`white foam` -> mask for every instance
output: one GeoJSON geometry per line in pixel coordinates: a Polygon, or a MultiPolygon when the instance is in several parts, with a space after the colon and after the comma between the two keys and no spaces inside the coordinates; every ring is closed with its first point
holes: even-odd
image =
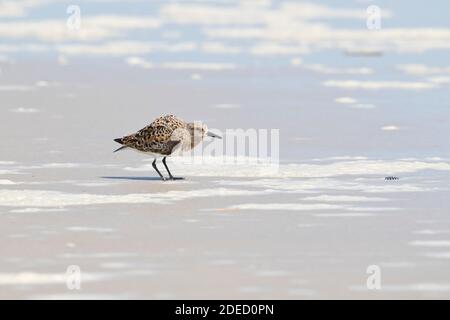
{"type": "Polygon", "coordinates": [[[394,207],[348,207],[348,210],[353,211],[364,211],[362,212],[370,211],[368,212],[373,211],[378,212],[393,211],[400,210],[400,208],[394,207]]]}
{"type": "Polygon", "coordinates": [[[130,204],[135,203],[144,203],[165,204],[188,199],[216,196],[236,196],[261,194],[261,191],[254,191],[218,188],[203,189],[184,191],[171,191],[164,193],[156,193],[150,194],[146,193],[138,194],[111,195],[93,194],[86,193],[80,194],[41,190],[0,190],[0,206],[23,207],[56,207],[98,204],[125,203],[130,204]]]}
{"type": "Polygon", "coordinates": [[[51,82],[44,80],[40,80],[34,83],[36,84],[33,84],[37,87],[41,87],[41,88],[45,87],[56,86],[60,86],[60,83],[58,82],[51,82]]]}
{"type": "Polygon", "coordinates": [[[357,109],[373,109],[377,107],[373,104],[353,104],[349,106],[350,108],[357,109]]]}
{"type": "MultiPolygon", "coordinates": [[[[42,285],[61,284],[65,285],[68,277],[65,273],[38,273],[29,271],[31,272],[7,273],[0,273],[0,285],[42,285]]],[[[99,281],[105,279],[109,277],[109,275],[100,273],[96,274],[83,272],[82,275],[82,281],[85,282],[99,281]]]]}
{"type": "Polygon", "coordinates": [[[66,211],[66,209],[60,208],[26,208],[22,209],[13,209],[8,212],[13,213],[31,213],[48,212],[61,212],[66,211]]]}
{"type": "MultiPolygon", "coordinates": [[[[324,164],[306,163],[275,164],[261,160],[259,161],[243,157],[214,157],[206,156],[204,157],[173,157],[171,160],[175,169],[182,169],[186,176],[234,177],[253,177],[298,178],[331,177],[345,175],[378,175],[384,178],[387,173],[391,174],[410,173],[422,170],[429,170],[450,171],[450,163],[442,161],[442,162],[418,160],[414,161],[396,160],[355,159],[346,161],[336,161],[324,164]]],[[[150,171],[154,169],[148,164],[137,167],[126,167],[125,170],[130,171],[150,171]]]]}
{"type": "Polygon", "coordinates": [[[126,63],[130,66],[135,67],[139,67],[145,69],[150,69],[154,67],[155,66],[151,63],[142,58],[138,57],[130,57],[126,59],[126,63]]]}
{"type": "Polygon", "coordinates": [[[12,165],[16,163],[17,162],[11,161],[0,161],[0,165],[12,165]]]}
{"type": "Polygon", "coordinates": [[[64,254],[63,253],[62,258],[69,259],[106,259],[127,258],[140,256],[136,253],[126,252],[98,252],[100,253],[78,254],[72,253],[64,254]]]}
{"type": "Polygon", "coordinates": [[[77,168],[81,166],[81,164],[75,163],[46,163],[48,164],[44,164],[40,167],[45,168],[77,168]]]}
{"type": "Polygon", "coordinates": [[[312,159],[312,161],[317,162],[331,162],[335,161],[352,160],[354,161],[359,160],[369,160],[369,158],[362,156],[335,156],[331,157],[321,158],[316,158],[312,159]]]}
{"type": "MultiPolygon", "coordinates": [[[[450,283],[416,283],[418,284],[395,285],[382,285],[381,290],[388,292],[400,292],[404,291],[409,292],[407,291],[416,292],[450,292],[450,283]]],[[[356,291],[368,291],[367,287],[359,286],[351,286],[349,290],[356,291]]]]}
{"type": "Polygon", "coordinates": [[[434,252],[430,253],[424,254],[424,256],[437,259],[450,259],[450,252],[434,252]]]}
{"type": "Polygon", "coordinates": [[[11,1],[3,1],[1,2],[0,3],[0,17],[17,17],[24,16],[27,11],[31,8],[32,8],[39,3],[33,2],[11,1]]]}
{"type": "MultiPolygon", "coordinates": [[[[178,33],[187,25],[200,28],[208,43],[212,40],[216,43],[229,38],[234,44],[239,42],[232,40],[246,39],[255,41],[254,45],[228,48],[224,45],[208,45],[199,47],[204,52],[215,54],[235,54],[244,51],[255,54],[293,54],[313,52],[321,50],[337,49],[368,54],[386,51],[405,52],[422,52],[426,50],[449,48],[450,32],[448,28],[384,28],[373,32],[368,38],[365,28],[338,27],[329,23],[329,19],[354,19],[360,22],[367,18],[366,11],[359,8],[346,8],[323,5],[315,3],[289,1],[274,5],[260,5],[270,1],[252,1],[250,6],[248,1],[235,1],[224,6],[201,1],[182,3],[164,2],[156,8],[154,16],[105,15],[83,17],[82,28],[76,32],[69,29],[62,19],[10,20],[0,23],[0,37],[8,39],[32,39],[33,44],[21,45],[8,45],[4,51],[33,51],[54,50],[55,44],[58,51],[69,54],[99,54],[108,55],[121,54],[126,55],[152,52],[153,47],[148,48],[146,41],[136,41],[132,46],[124,41],[120,44],[105,44],[105,39],[114,38],[128,39],[134,29],[152,30],[159,27],[164,23],[175,28],[172,32],[178,33]],[[77,43],[73,40],[89,41],[89,45],[77,43]],[[35,44],[36,40],[46,44],[35,44]]],[[[42,1],[26,1],[26,4],[18,5],[19,1],[7,1],[8,5],[1,7],[0,15],[15,16],[25,15],[29,8],[42,1]]],[[[393,15],[384,7],[381,14],[384,19],[393,15]]],[[[330,69],[319,68],[323,72],[330,69]]]]}
{"type": "Polygon", "coordinates": [[[339,68],[331,67],[320,64],[311,64],[307,65],[305,63],[302,67],[308,70],[316,72],[322,74],[338,74],[359,75],[368,75],[373,73],[372,69],[367,67],[353,68],[339,68]]]}
{"type": "Polygon", "coordinates": [[[326,204],[312,204],[290,203],[249,203],[245,204],[234,205],[227,208],[229,210],[271,210],[276,211],[274,210],[291,211],[299,211],[322,210],[328,210],[343,209],[343,206],[326,204]]]}
{"type": "Polygon", "coordinates": [[[0,179],[0,185],[15,185],[16,183],[10,180],[2,179],[0,179]]]}
{"type": "Polygon", "coordinates": [[[405,73],[409,75],[420,76],[438,74],[450,74],[450,67],[433,67],[421,64],[407,64],[405,65],[401,65],[397,66],[397,70],[398,69],[405,73]]]}
{"type": "Polygon", "coordinates": [[[384,126],[380,129],[383,131],[397,131],[401,129],[398,126],[394,125],[386,125],[388,126],[384,126]]]}
{"type": "Polygon", "coordinates": [[[353,104],[357,102],[357,100],[353,98],[349,97],[340,97],[335,99],[335,102],[342,104],[353,104]]]}
{"type": "Polygon", "coordinates": [[[84,187],[102,187],[115,185],[118,183],[110,182],[98,182],[92,181],[90,182],[86,182],[74,183],[74,185],[84,187]]]}
{"type": "Polygon", "coordinates": [[[70,227],[67,227],[66,230],[74,232],[88,232],[107,233],[111,233],[117,231],[116,229],[110,228],[92,227],[74,226],[70,227]]]}
{"type": "Polygon", "coordinates": [[[124,269],[136,267],[132,264],[123,262],[106,262],[100,264],[100,267],[106,269],[124,269]]]}
{"type": "MultiPolygon", "coordinates": [[[[303,21],[322,19],[365,19],[365,11],[351,8],[337,8],[320,4],[308,2],[290,2],[282,3],[274,9],[270,5],[271,1],[237,1],[237,3],[231,6],[215,6],[206,2],[193,4],[187,3],[168,3],[161,7],[162,16],[173,23],[180,24],[192,24],[221,26],[226,25],[249,25],[264,24],[269,22],[276,26],[282,22],[303,21]]],[[[383,13],[383,17],[387,18],[391,15],[390,11],[386,9],[383,13]]],[[[305,32],[309,36],[313,35],[305,32]]]]}
{"type": "Polygon", "coordinates": [[[16,113],[35,113],[39,112],[39,110],[35,108],[26,108],[20,107],[18,108],[12,109],[9,111],[16,113]]]}
{"type": "Polygon", "coordinates": [[[372,213],[334,213],[328,214],[322,213],[320,214],[313,214],[314,217],[326,217],[343,218],[362,217],[371,217],[376,215],[372,213]]]}
{"type": "Polygon", "coordinates": [[[335,202],[369,202],[374,201],[376,202],[381,201],[385,201],[389,200],[385,198],[369,197],[363,196],[341,195],[321,195],[319,196],[307,197],[302,199],[302,200],[307,201],[314,201],[335,202]]]}
{"type": "Polygon", "coordinates": [[[214,108],[221,109],[235,109],[240,108],[240,105],[236,104],[222,103],[223,104],[218,104],[214,105],[214,108]]]}
{"type": "Polygon", "coordinates": [[[325,190],[335,191],[339,190],[344,191],[356,191],[368,193],[383,193],[406,192],[421,192],[439,190],[439,187],[427,187],[422,185],[404,184],[392,184],[376,185],[362,182],[362,181],[355,179],[355,181],[343,181],[342,179],[332,178],[313,178],[297,180],[299,179],[287,179],[271,179],[239,180],[225,180],[217,181],[218,184],[228,186],[241,186],[259,188],[263,188],[267,190],[281,191],[291,193],[304,193],[306,194],[322,192],[325,190]]]}
{"type": "Polygon", "coordinates": [[[346,89],[354,89],[377,90],[386,89],[409,90],[421,90],[430,89],[438,87],[438,85],[434,83],[430,82],[419,82],[397,81],[373,81],[351,80],[328,80],[323,82],[323,85],[327,87],[332,87],[346,89]]]}
{"type": "Polygon", "coordinates": [[[105,15],[92,16],[83,17],[83,27],[75,32],[68,28],[64,20],[56,19],[32,19],[5,21],[0,22],[0,36],[3,38],[17,39],[28,38],[32,38],[46,42],[49,41],[53,43],[63,42],[73,40],[79,40],[83,41],[90,40],[100,40],[111,37],[116,37],[120,31],[124,31],[136,29],[152,29],[159,28],[161,21],[149,16],[105,15]]]}
{"type": "Polygon", "coordinates": [[[416,241],[412,241],[409,243],[411,246],[430,247],[450,247],[450,240],[414,240],[416,241]]]}
{"type": "MultiPolygon", "coordinates": [[[[196,43],[190,42],[173,43],[134,41],[129,40],[125,41],[122,40],[118,41],[111,41],[99,44],[63,44],[57,47],[57,50],[61,53],[69,55],[92,55],[117,56],[140,55],[155,52],[167,52],[171,53],[180,52],[189,52],[194,51],[197,47],[196,43]]],[[[160,68],[165,66],[158,65],[160,68]]]]}
{"type": "MultiPolygon", "coordinates": [[[[264,41],[266,42],[261,42],[254,45],[250,48],[248,53],[254,55],[260,56],[275,55],[289,55],[304,54],[308,52],[308,50],[305,46],[301,45],[295,45],[297,44],[292,45],[290,44],[288,45],[277,42],[271,41],[264,41]]],[[[215,33],[210,28],[207,32],[215,33]]],[[[250,30],[250,35],[251,33],[255,30],[250,30]]],[[[257,34],[260,31],[256,30],[257,34]]]]}
{"type": "Polygon", "coordinates": [[[208,62],[197,62],[179,61],[174,62],[166,62],[161,65],[162,68],[176,70],[191,70],[212,71],[216,71],[231,70],[237,67],[235,64],[229,63],[224,63],[214,62],[216,63],[208,62]]]}
{"type": "Polygon", "coordinates": [[[428,229],[425,229],[421,230],[417,230],[412,233],[418,234],[425,235],[429,235],[446,234],[450,234],[450,230],[438,230],[428,229]]]}

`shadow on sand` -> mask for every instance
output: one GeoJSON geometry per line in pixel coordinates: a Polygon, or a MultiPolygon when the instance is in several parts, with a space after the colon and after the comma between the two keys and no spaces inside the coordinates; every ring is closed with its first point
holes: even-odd
{"type": "Polygon", "coordinates": [[[158,177],[141,177],[123,176],[103,176],[99,178],[105,179],[122,180],[127,180],[144,181],[160,181],[162,180],[158,177]]]}

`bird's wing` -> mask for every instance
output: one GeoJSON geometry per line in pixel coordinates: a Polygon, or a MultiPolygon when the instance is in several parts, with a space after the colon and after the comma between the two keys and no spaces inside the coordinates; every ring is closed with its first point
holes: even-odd
{"type": "Polygon", "coordinates": [[[164,154],[170,154],[172,150],[180,141],[175,140],[171,140],[173,129],[163,124],[157,123],[153,123],[148,126],[140,130],[134,134],[122,138],[122,143],[127,146],[144,152],[148,152],[164,154]]]}
{"type": "Polygon", "coordinates": [[[170,140],[170,138],[174,130],[170,127],[162,124],[156,124],[154,125],[150,125],[140,130],[136,133],[136,138],[145,142],[146,143],[164,143],[170,140]]]}
{"type": "Polygon", "coordinates": [[[170,140],[165,143],[166,144],[160,145],[158,145],[159,149],[158,153],[165,155],[171,155],[174,150],[174,148],[182,141],[180,140],[170,140]]]}
{"type": "Polygon", "coordinates": [[[178,118],[173,115],[167,115],[156,118],[148,127],[165,126],[170,128],[175,129],[179,127],[183,127],[185,125],[184,121],[179,118],[178,118]]]}
{"type": "Polygon", "coordinates": [[[178,131],[181,128],[185,128],[185,123],[180,119],[172,115],[166,115],[168,116],[163,116],[156,119],[149,125],[145,127],[133,134],[114,140],[119,143],[120,143],[124,146],[136,149],[140,151],[164,154],[171,154],[175,146],[176,146],[180,143],[184,136],[178,131]]]}

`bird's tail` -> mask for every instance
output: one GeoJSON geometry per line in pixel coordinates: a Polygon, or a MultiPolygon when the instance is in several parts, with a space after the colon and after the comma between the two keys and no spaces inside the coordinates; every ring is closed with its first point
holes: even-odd
{"type": "MultiPolygon", "coordinates": [[[[114,153],[126,148],[128,147],[124,145],[122,146],[117,149],[113,151],[114,153]]],[[[123,144],[123,139],[121,138],[117,138],[113,140],[118,143],[123,144]]]]}
{"type": "Polygon", "coordinates": [[[114,153],[124,149],[128,147],[126,146],[122,146],[117,149],[113,151],[114,153]]]}

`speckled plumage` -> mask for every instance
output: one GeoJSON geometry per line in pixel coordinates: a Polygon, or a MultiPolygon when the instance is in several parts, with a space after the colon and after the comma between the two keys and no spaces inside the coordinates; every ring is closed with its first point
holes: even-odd
{"type": "Polygon", "coordinates": [[[115,141],[121,144],[125,147],[131,148],[141,152],[157,154],[165,156],[170,155],[176,146],[184,139],[188,139],[188,124],[183,120],[172,115],[166,115],[155,119],[152,123],[133,134],[128,135],[122,138],[115,139],[115,141]]]}

